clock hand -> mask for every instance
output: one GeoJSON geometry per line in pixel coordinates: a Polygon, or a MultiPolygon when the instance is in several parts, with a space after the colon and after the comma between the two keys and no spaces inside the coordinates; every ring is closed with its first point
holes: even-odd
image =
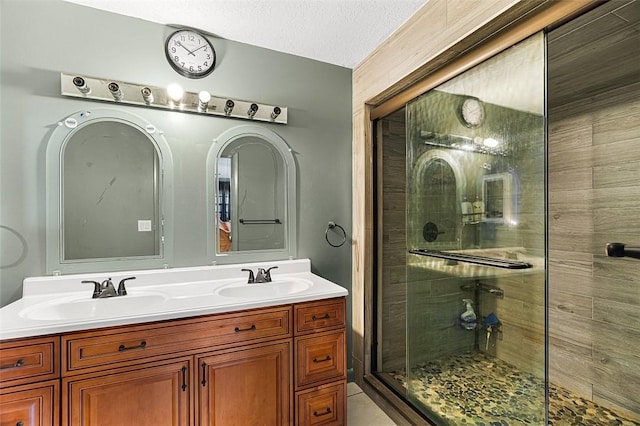
{"type": "Polygon", "coordinates": [[[190,54],[194,56],[196,55],[192,51],[185,47],[182,43],[178,41],[177,44],[181,46],[184,49],[190,54]]]}
{"type": "Polygon", "coordinates": [[[200,46],[200,47],[196,49],[191,52],[189,52],[193,54],[193,52],[195,52],[207,46],[206,44],[202,46],[200,46]]]}

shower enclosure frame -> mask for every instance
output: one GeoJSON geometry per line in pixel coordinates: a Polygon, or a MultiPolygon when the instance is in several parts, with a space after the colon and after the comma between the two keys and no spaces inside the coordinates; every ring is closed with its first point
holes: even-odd
{"type": "Polygon", "coordinates": [[[373,141],[374,130],[374,120],[385,116],[405,105],[408,101],[418,96],[539,31],[555,27],[588,11],[602,3],[583,0],[574,2],[562,1],[523,2],[513,6],[458,42],[454,47],[428,61],[411,74],[374,96],[366,98],[363,104],[357,102],[359,92],[354,87],[354,111],[362,110],[363,116],[354,113],[354,117],[361,117],[364,121],[354,123],[354,239],[358,244],[353,253],[353,316],[362,315],[353,321],[354,334],[362,336],[354,341],[354,374],[356,382],[370,395],[384,407],[399,424],[429,424],[426,420],[374,375],[372,365],[376,343],[374,284],[377,229],[374,223],[375,172],[371,158],[375,153],[373,141]]]}

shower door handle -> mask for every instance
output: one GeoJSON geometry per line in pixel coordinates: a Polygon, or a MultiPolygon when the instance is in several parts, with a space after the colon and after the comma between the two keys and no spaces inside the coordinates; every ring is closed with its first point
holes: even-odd
{"type": "Polygon", "coordinates": [[[607,256],[612,257],[629,257],[633,258],[640,259],[640,245],[633,246],[621,243],[607,243],[605,251],[607,256]]]}

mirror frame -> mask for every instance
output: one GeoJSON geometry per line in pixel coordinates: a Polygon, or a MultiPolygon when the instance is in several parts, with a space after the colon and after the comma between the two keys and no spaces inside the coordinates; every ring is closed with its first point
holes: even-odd
{"type": "Polygon", "coordinates": [[[489,208],[488,183],[501,181],[503,186],[502,190],[503,216],[499,218],[486,217],[482,220],[489,223],[503,223],[512,226],[517,219],[516,210],[516,195],[514,192],[513,175],[507,171],[503,173],[499,173],[484,175],[482,179],[482,192],[485,205],[485,215],[489,208]]]}
{"type": "Polygon", "coordinates": [[[121,110],[103,108],[79,111],[58,122],[47,143],[46,157],[46,274],[60,275],[64,273],[97,272],[139,269],[166,268],[170,266],[173,260],[173,163],[170,149],[162,131],[141,117],[121,110]],[[160,172],[158,176],[159,214],[161,220],[160,255],[105,258],[92,258],[84,260],[63,260],[64,247],[62,215],[62,188],[63,158],[65,146],[78,130],[92,124],[107,121],[113,121],[131,126],[149,137],[158,155],[160,172]]]}
{"type": "Polygon", "coordinates": [[[220,134],[213,142],[208,154],[206,163],[207,177],[206,193],[207,242],[208,256],[214,264],[225,264],[293,259],[297,256],[297,188],[296,184],[297,176],[295,161],[290,148],[283,138],[271,130],[255,125],[241,125],[229,129],[220,134]],[[241,251],[219,252],[218,227],[217,219],[218,209],[216,201],[218,197],[217,177],[218,173],[218,159],[228,145],[244,137],[255,137],[271,144],[280,154],[284,160],[286,189],[284,227],[285,225],[285,247],[281,249],[251,250],[241,251]]]}

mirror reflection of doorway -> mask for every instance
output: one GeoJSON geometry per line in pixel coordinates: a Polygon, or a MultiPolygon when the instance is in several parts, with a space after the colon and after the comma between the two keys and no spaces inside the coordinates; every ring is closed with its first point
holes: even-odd
{"type": "Polygon", "coordinates": [[[284,161],[278,150],[263,140],[255,137],[242,137],[226,148],[218,160],[218,188],[217,199],[219,252],[276,249],[284,248],[284,226],[285,184],[284,161]]]}

